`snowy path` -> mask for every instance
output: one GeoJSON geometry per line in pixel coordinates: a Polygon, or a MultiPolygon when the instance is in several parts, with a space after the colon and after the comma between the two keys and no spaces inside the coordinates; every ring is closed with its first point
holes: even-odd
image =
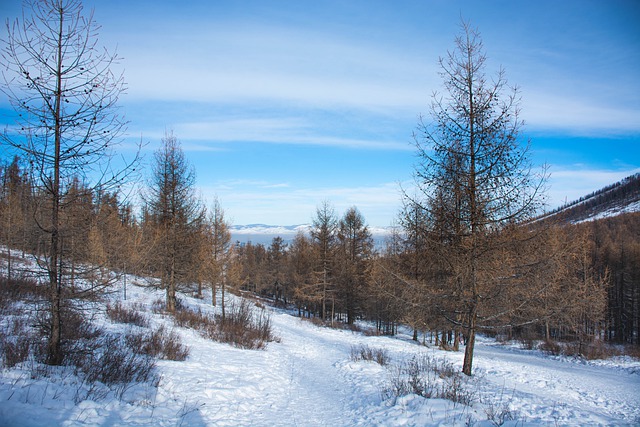
{"type": "Polygon", "coordinates": [[[276,323],[280,326],[275,329],[281,338],[283,346],[273,346],[272,358],[276,362],[273,364],[288,373],[288,399],[286,410],[282,414],[283,425],[321,425],[327,423],[331,425],[345,425],[345,421],[351,419],[352,414],[349,408],[350,395],[354,389],[336,366],[337,361],[345,358],[344,346],[337,346],[320,336],[315,339],[310,338],[303,330],[310,325],[300,325],[301,321],[280,313],[280,318],[276,323]],[[318,345],[317,339],[324,341],[324,345],[318,345]]]}
{"type": "Polygon", "coordinates": [[[267,351],[249,351],[232,348],[227,345],[207,341],[190,331],[183,332],[193,351],[186,362],[159,362],[166,374],[153,404],[158,425],[171,425],[186,412],[183,425],[250,426],[335,426],[362,425],[363,411],[369,404],[380,405],[378,381],[370,382],[369,370],[379,371],[380,382],[385,379],[382,367],[372,363],[362,367],[349,360],[351,344],[366,337],[347,331],[339,331],[318,327],[287,314],[275,312],[273,316],[274,332],[281,342],[269,344],[267,351]]]}
{"type": "Polygon", "coordinates": [[[621,422],[632,424],[640,422],[640,369],[617,369],[610,365],[563,358],[553,358],[540,353],[493,345],[489,341],[479,343],[476,349],[475,365],[484,371],[487,380],[495,385],[504,389],[504,398],[529,421],[538,421],[552,419],[560,424],[581,424],[582,420],[607,424],[615,424],[621,422]]]}

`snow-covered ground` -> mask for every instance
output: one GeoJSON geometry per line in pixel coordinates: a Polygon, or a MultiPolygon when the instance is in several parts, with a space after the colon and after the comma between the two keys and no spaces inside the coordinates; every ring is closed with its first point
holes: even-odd
{"type": "MultiPolygon", "coordinates": [[[[464,353],[446,352],[414,343],[407,336],[379,337],[317,326],[281,310],[270,309],[277,342],[270,342],[265,350],[243,350],[207,340],[192,330],[175,327],[169,318],[146,311],[154,325],[170,325],[190,348],[190,356],[184,362],[158,361],[158,371],[161,377],[157,388],[147,384],[133,385],[118,399],[111,393],[90,393],[68,369],[51,370],[48,376],[31,377],[26,368],[3,369],[0,375],[0,426],[337,426],[496,425],[503,421],[508,425],[640,425],[640,362],[625,358],[592,362],[562,357],[553,357],[484,339],[478,340],[475,360],[475,375],[464,386],[474,398],[470,406],[441,399],[427,399],[414,395],[391,399],[382,392],[388,385],[397,365],[418,355],[447,359],[459,369],[464,353]],[[391,360],[387,367],[371,361],[354,361],[351,357],[352,345],[386,350],[391,360]]],[[[163,295],[160,291],[128,284],[126,304],[138,303],[146,308],[163,295]]],[[[210,296],[201,300],[183,297],[187,304],[209,311],[210,296]]],[[[103,315],[101,322],[110,329],[128,326],[110,324],[103,315]]]]}

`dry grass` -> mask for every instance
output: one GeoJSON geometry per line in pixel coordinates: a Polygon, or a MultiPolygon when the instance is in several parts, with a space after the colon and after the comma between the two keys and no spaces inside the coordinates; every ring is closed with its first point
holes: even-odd
{"type": "Polygon", "coordinates": [[[233,303],[228,306],[224,318],[220,315],[215,316],[204,313],[199,309],[193,310],[183,306],[173,314],[176,325],[193,329],[198,331],[205,337],[209,339],[230,344],[243,349],[263,349],[268,342],[275,341],[277,337],[273,335],[270,315],[265,309],[256,307],[254,303],[246,299],[240,299],[239,302],[233,303]]]}
{"type": "Polygon", "coordinates": [[[398,366],[393,370],[388,383],[382,392],[383,397],[396,399],[402,396],[413,394],[427,398],[437,398],[446,399],[455,403],[459,403],[470,406],[474,399],[474,394],[467,385],[467,378],[449,362],[442,360],[438,360],[427,355],[420,357],[415,357],[409,361],[398,366]]]}
{"type": "Polygon", "coordinates": [[[158,329],[149,332],[135,333],[130,334],[125,337],[125,341],[130,348],[136,348],[140,353],[148,356],[167,360],[180,361],[186,360],[190,352],[189,347],[183,344],[179,335],[174,331],[170,331],[162,325],[158,329]]]}
{"type": "Polygon", "coordinates": [[[128,324],[132,324],[141,327],[149,327],[149,319],[141,312],[141,308],[137,306],[129,307],[124,306],[121,302],[117,301],[114,305],[107,304],[106,308],[106,312],[109,318],[114,322],[128,324]]]}
{"type": "Polygon", "coordinates": [[[362,360],[369,361],[373,361],[383,366],[387,365],[391,360],[386,349],[378,348],[372,348],[366,345],[361,345],[357,346],[352,346],[351,348],[350,357],[352,361],[358,361],[362,360]]]}

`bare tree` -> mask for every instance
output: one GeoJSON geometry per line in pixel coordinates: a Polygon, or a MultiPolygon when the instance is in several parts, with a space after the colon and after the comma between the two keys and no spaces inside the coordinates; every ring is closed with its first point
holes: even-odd
{"type": "Polygon", "coordinates": [[[209,219],[209,225],[212,274],[211,280],[212,300],[212,305],[216,306],[216,299],[217,287],[221,288],[221,306],[223,319],[225,316],[225,288],[229,263],[231,254],[231,239],[230,226],[225,217],[225,213],[217,197],[215,197],[209,219]]]}
{"type": "Polygon", "coordinates": [[[111,166],[112,150],[124,131],[126,122],[117,112],[117,100],[125,88],[122,75],[114,75],[111,69],[119,57],[97,46],[97,26],[91,14],[85,15],[80,0],[25,1],[25,13],[22,21],[7,22],[8,39],[4,41],[1,55],[5,69],[2,89],[18,114],[17,135],[5,130],[1,138],[4,143],[20,152],[32,164],[35,171],[39,191],[47,195],[47,201],[37,207],[46,214],[38,226],[49,236],[46,266],[50,291],[50,309],[48,359],[49,364],[63,363],[61,305],[63,297],[64,280],[59,270],[61,258],[61,204],[74,177],[79,177],[93,189],[116,188],[136,169],[130,164],[115,171],[111,166]]]}
{"type": "Polygon", "coordinates": [[[287,278],[287,272],[288,254],[287,250],[288,244],[279,236],[272,238],[271,243],[267,249],[267,258],[268,262],[267,267],[267,287],[275,300],[276,305],[281,299],[286,306],[289,293],[287,278]]]}
{"type": "Polygon", "coordinates": [[[338,242],[337,270],[335,273],[337,285],[337,292],[342,308],[346,311],[348,324],[352,325],[355,321],[357,315],[362,311],[364,292],[367,281],[367,261],[373,253],[373,240],[363,217],[356,207],[351,207],[345,213],[339,224],[337,236],[338,242]]]}
{"type": "Polygon", "coordinates": [[[162,140],[162,146],[155,154],[155,161],[147,198],[149,217],[156,231],[156,247],[152,257],[161,279],[161,285],[166,291],[166,309],[173,312],[176,308],[176,294],[178,286],[184,284],[193,277],[191,271],[198,258],[199,242],[198,236],[204,216],[204,211],[195,195],[195,172],[188,162],[175,135],[171,132],[167,132],[162,140]]]}
{"type": "Polygon", "coordinates": [[[489,307],[486,297],[497,291],[500,278],[504,270],[500,270],[497,255],[506,242],[501,232],[505,226],[531,219],[541,204],[540,191],[544,183],[544,174],[537,176],[533,173],[528,154],[528,143],[521,141],[519,134],[522,124],[519,114],[520,97],[517,88],[509,87],[502,69],[490,80],[485,73],[486,59],[479,33],[464,22],[461,35],[456,38],[455,49],[440,59],[441,73],[444,83],[445,95],[434,94],[431,109],[432,122],[421,121],[415,139],[420,163],[415,169],[416,182],[421,198],[406,197],[423,208],[428,214],[431,230],[430,236],[436,256],[441,256],[448,285],[442,287],[441,311],[452,324],[465,329],[467,343],[462,372],[471,375],[475,335],[480,326],[479,316],[493,317],[484,312],[489,307]]]}
{"type": "Polygon", "coordinates": [[[315,253],[310,239],[300,230],[289,247],[289,268],[288,272],[289,280],[293,287],[293,297],[298,308],[299,316],[303,315],[302,309],[305,309],[309,315],[311,310],[321,299],[321,295],[318,295],[314,280],[315,253]]]}
{"type": "MultiPolygon", "coordinates": [[[[313,220],[311,234],[314,247],[317,253],[317,264],[314,271],[315,275],[315,282],[316,286],[319,290],[321,301],[321,318],[325,320],[327,311],[327,302],[330,295],[334,303],[334,287],[332,283],[332,266],[334,259],[337,234],[337,219],[334,209],[328,201],[324,201],[316,210],[316,216],[313,220]]],[[[334,308],[332,303],[332,311],[331,320],[333,321],[334,308]]]]}

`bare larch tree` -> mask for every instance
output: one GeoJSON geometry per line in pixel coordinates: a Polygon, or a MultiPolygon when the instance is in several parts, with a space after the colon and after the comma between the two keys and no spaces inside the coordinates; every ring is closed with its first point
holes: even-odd
{"type": "Polygon", "coordinates": [[[523,123],[519,115],[520,96],[517,88],[508,85],[502,68],[493,79],[485,75],[486,58],[479,33],[463,22],[461,34],[455,39],[455,49],[440,59],[441,75],[444,85],[444,95],[434,93],[431,107],[431,121],[421,119],[415,138],[419,163],[414,170],[419,197],[405,196],[411,204],[416,204],[427,213],[431,229],[429,234],[434,253],[441,258],[446,286],[439,285],[441,313],[456,327],[464,331],[467,343],[462,372],[471,376],[474,345],[480,317],[485,316],[489,298],[497,292],[504,272],[498,256],[506,241],[502,231],[507,225],[525,221],[535,214],[541,202],[540,191],[544,183],[544,174],[534,175],[529,157],[529,142],[521,140],[519,133],[523,123]]]}
{"type": "Polygon", "coordinates": [[[46,195],[46,203],[40,203],[34,216],[39,219],[39,227],[48,237],[46,265],[50,290],[48,340],[48,364],[62,364],[64,355],[61,345],[61,332],[63,325],[61,306],[64,295],[64,278],[59,270],[63,243],[61,209],[76,202],[66,194],[74,179],[80,179],[93,193],[117,188],[135,169],[130,162],[116,170],[112,167],[113,149],[124,133],[126,122],[118,112],[117,101],[125,89],[123,75],[111,72],[119,57],[97,45],[98,28],[91,13],[85,14],[80,0],[44,0],[40,1],[26,1],[22,20],[7,23],[7,40],[3,41],[1,54],[3,66],[2,90],[18,114],[16,131],[7,128],[1,137],[3,143],[13,148],[31,164],[36,176],[37,191],[46,195]]]}

